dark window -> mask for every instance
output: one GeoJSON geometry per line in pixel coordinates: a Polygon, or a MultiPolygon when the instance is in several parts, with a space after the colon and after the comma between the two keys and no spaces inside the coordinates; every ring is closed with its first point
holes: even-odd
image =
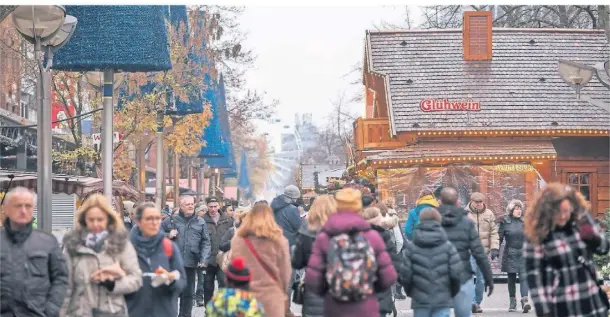
{"type": "Polygon", "coordinates": [[[590,201],[591,185],[591,173],[567,173],[568,184],[572,186],[581,192],[589,202],[590,201]]]}

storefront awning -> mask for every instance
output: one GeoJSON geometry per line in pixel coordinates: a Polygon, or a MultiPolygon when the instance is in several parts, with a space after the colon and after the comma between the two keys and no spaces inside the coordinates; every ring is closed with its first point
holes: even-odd
{"type": "Polygon", "coordinates": [[[514,141],[426,141],[404,147],[399,149],[386,151],[366,158],[368,162],[377,165],[433,164],[453,162],[514,161],[520,161],[543,160],[555,159],[557,154],[552,144],[551,140],[517,140],[514,141]]]}

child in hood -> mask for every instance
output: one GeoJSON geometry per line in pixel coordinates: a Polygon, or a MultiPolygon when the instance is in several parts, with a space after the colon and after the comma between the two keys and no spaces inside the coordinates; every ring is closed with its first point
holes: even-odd
{"type": "Polygon", "coordinates": [[[218,290],[206,306],[206,317],[266,317],[262,303],[257,301],[249,291],[251,278],[250,272],[246,265],[243,257],[234,257],[224,272],[226,276],[226,287],[218,290]]]}

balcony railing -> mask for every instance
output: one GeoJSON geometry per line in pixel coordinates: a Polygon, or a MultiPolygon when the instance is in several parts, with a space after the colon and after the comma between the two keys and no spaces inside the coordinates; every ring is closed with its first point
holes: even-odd
{"type": "Polygon", "coordinates": [[[381,118],[369,119],[357,118],[353,125],[354,137],[354,142],[357,151],[380,149],[391,149],[399,147],[404,144],[394,139],[390,136],[390,122],[388,118],[381,118]]]}

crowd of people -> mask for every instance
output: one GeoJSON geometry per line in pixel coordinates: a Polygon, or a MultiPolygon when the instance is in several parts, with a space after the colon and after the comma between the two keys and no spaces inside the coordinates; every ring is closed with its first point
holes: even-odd
{"type": "Polygon", "coordinates": [[[270,203],[260,199],[250,207],[235,208],[211,196],[199,208],[192,196],[182,196],[177,211],[160,210],[151,203],[139,203],[125,219],[115,212],[104,195],[91,195],[76,212],[74,229],[64,236],[61,245],[53,235],[33,228],[34,195],[27,188],[17,187],[7,193],[2,210],[6,217],[0,232],[1,277],[0,282],[0,317],[105,317],[192,316],[193,306],[205,306],[206,316],[265,316],[272,317],[295,316],[290,310],[291,302],[302,304],[302,316],[396,316],[395,300],[409,296],[415,317],[448,317],[452,308],[456,317],[463,317],[482,312],[481,305],[485,294],[492,295],[494,284],[490,261],[501,257],[501,269],[508,274],[509,311],[517,311],[516,283],[519,279],[521,311],[527,312],[533,307],[537,317],[608,316],[608,299],[599,286],[592,254],[608,254],[610,244],[589,213],[589,205],[577,190],[560,184],[549,184],[527,210],[521,201],[511,200],[500,220],[485,204],[485,194],[473,193],[463,208],[456,189],[451,186],[422,191],[415,208],[409,211],[404,230],[400,228],[396,211],[371,195],[349,186],[331,195],[320,195],[304,209],[299,189],[292,185],[270,203]]]}

